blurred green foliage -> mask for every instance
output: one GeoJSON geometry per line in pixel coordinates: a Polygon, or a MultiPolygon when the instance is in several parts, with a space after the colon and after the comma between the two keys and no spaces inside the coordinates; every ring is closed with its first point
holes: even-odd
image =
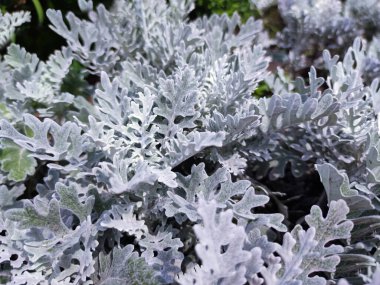
{"type": "Polygon", "coordinates": [[[267,83],[263,81],[259,83],[258,87],[257,87],[252,95],[257,98],[265,97],[267,96],[271,96],[272,94],[271,89],[267,84],[267,83]]]}
{"type": "Polygon", "coordinates": [[[226,13],[231,16],[234,12],[238,12],[244,22],[251,16],[258,17],[258,12],[251,9],[250,4],[248,0],[196,0],[196,7],[195,11],[196,16],[209,15],[214,13],[219,14],[226,13]]]}

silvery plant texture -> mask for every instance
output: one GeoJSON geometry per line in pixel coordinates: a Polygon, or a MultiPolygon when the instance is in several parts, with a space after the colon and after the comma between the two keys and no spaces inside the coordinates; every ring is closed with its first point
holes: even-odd
{"type": "Polygon", "coordinates": [[[116,0],[108,11],[103,5],[95,7],[91,0],[79,0],[78,4],[86,18],[49,9],[47,14],[52,30],[67,42],[44,62],[10,40],[19,26],[31,20],[28,12],[0,13],[0,46],[6,51],[0,59],[0,271],[2,284],[23,285],[67,285],[71,284],[124,285],[140,284],[275,285],[380,284],[380,236],[377,232],[380,228],[380,84],[380,37],[375,36],[380,26],[380,5],[378,1],[299,0],[251,1],[258,9],[277,9],[286,26],[273,38],[265,30],[261,21],[251,18],[243,23],[238,15],[212,15],[190,20],[189,14],[194,8],[193,0],[116,0]],[[301,182],[314,173],[321,188],[320,198],[295,222],[290,220],[287,200],[308,201],[306,189],[312,182],[306,183],[294,194],[275,186],[290,178],[301,182]],[[74,64],[81,65],[79,94],[71,93],[63,88],[74,64]],[[270,91],[264,96],[256,96],[257,91],[264,83],[270,91]],[[299,77],[293,76],[300,67],[308,71],[299,77]],[[320,52],[310,60],[309,48],[320,52]],[[365,37],[370,29],[375,30],[373,38],[365,37]],[[285,60],[274,58],[280,52],[285,60]],[[277,68],[269,68],[277,60],[277,68]]]}

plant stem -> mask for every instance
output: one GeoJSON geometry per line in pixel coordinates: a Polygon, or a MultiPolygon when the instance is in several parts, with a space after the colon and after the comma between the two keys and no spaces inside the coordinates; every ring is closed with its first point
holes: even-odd
{"type": "Polygon", "coordinates": [[[39,0],[32,0],[34,6],[37,14],[39,25],[42,25],[44,21],[44,12],[41,4],[39,0]]]}

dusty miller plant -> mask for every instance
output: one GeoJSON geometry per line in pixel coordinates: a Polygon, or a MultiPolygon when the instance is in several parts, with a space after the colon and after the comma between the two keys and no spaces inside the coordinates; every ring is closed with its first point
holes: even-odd
{"type": "MultiPolygon", "coordinates": [[[[378,261],[379,196],[380,167],[378,114],[380,110],[379,80],[367,81],[367,56],[377,57],[376,41],[367,51],[358,37],[341,60],[326,49],[321,57],[322,71],[310,66],[307,78],[293,78],[281,70],[272,73],[267,69],[270,59],[265,50],[272,43],[259,21],[251,18],[243,24],[238,15],[214,15],[189,21],[188,17],[195,4],[191,1],[117,0],[108,11],[102,4],[94,8],[92,1],[78,0],[79,8],[88,16],[84,19],[54,10],[47,11],[52,30],[64,38],[67,44],[44,61],[9,40],[17,27],[30,19],[29,13],[0,14],[0,46],[8,46],[0,64],[0,139],[0,264],[2,282],[8,284],[292,284],[377,284],[379,280],[378,261]],[[314,206],[297,226],[290,223],[284,206],[275,193],[264,184],[268,180],[281,180],[289,173],[297,179],[317,170],[327,198],[314,206]],[[84,94],[71,94],[62,88],[74,62],[82,66],[80,76],[86,84],[84,94]],[[270,87],[271,96],[259,98],[252,95],[263,81],[270,87]]],[[[340,21],[341,5],[319,0],[322,6],[318,13],[328,13],[327,21],[319,22],[309,16],[311,30],[340,21]]],[[[306,8],[290,1],[278,1],[290,13],[306,8]]],[[[293,54],[302,53],[302,45],[291,48],[293,54]]],[[[288,22],[293,24],[295,15],[291,14],[288,22]]]]}

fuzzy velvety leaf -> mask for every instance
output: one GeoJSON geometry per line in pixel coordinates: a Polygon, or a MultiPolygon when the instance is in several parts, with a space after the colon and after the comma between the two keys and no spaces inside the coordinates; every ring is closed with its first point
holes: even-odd
{"type": "Polygon", "coordinates": [[[370,199],[362,194],[361,194],[356,190],[350,188],[348,175],[342,171],[340,171],[332,165],[328,163],[316,165],[316,168],[319,173],[322,184],[323,183],[327,196],[329,204],[332,201],[341,199],[345,200],[348,205],[350,209],[350,214],[357,214],[364,211],[371,209],[373,206],[370,199]]]}
{"type": "Polygon", "coordinates": [[[78,194],[75,185],[67,186],[61,183],[56,183],[55,189],[60,197],[60,207],[69,210],[78,217],[81,222],[86,220],[87,216],[91,215],[91,212],[94,204],[94,200],[95,200],[93,196],[87,197],[84,204],[79,201],[78,194]]]}
{"type": "Polygon", "coordinates": [[[143,252],[140,256],[144,257],[146,262],[158,273],[157,278],[164,283],[173,283],[174,279],[181,270],[181,264],[184,257],[183,253],[177,250],[184,245],[179,238],[173,238],[169,230],[159,229],[155,235],[146,233],[144,238],[139,241],[139,245],[143,248],[143,252]]]}
{"type": "Polygon", "coordinates": [[[125,232],[132,236],[133,234],[137,239],[141,239],[141,236],[148,232],[148,229],[143,220],[137,220],[136,216],[133,213],[133,207],[125,207],[113,205],[111,210],[107,213],[105,215],[102,219],[101,223],[100,223],[102,227],[109,228],[113,228],[119,230],[117,231],[125,232]]]}
{"type": "Polygon", "coordinates": [[[160,124],[159,132],[170,138],[174,136],[178,130],[186,128],[194,128],[195,126],[194,120],[199,116],[198,112],[196,110],[197,99],[198,93],[194,71],[187,67],[185,68],[176,70],[172,77],[159,79],[159,95],[156,101],[158,107],[154,108],[154,114],[161,117],[166,120],[164,124],[160,124]]]}
{"type": "Polygon", "coordinates": [[[350,233],[353,227],[353,222],[345,220],[349,209],[343,200],[331,201],[329,211],[324,219],[321,211],[318,206],[313,206],[310,214],[304,218],[310,227],[307,231],[303,230],[301,226],[297,225],[290,233],[286,233],[284,237],[283,244],[277,248],[277,252],[281,258],[275,258],[274,256],[265,268],[261,272],[264,279],[268,284],[313,284],[322,285],[326,284],[326,280],[318,275],[310,276],[312,274],[318,272],[334,272],[336,267],[340,260],[337,254],[342,253],[344,249],[341,245],[337,245],[331,242],[342,239],[346,239],[350,238],[350,233]],[[282,266],[281,274],[279,271],[282,266]]]}
{"type": "Polygon", "coordinates": [[[174,138],[167,142],[166,141],[165,147],[167,151],[166,163],[172,167],[174,167],[178,165],[187,159],[194,156],[200,152],[204,149],[212,146],[221,147],[225,138],[225,132],[202,132],[194,131],[186,135],[178,132],[174,138]]]}
{"type": "Polygon", "coordinates": [[[202,219],[202,224],[198,224],[193,227],[199,241],[195,248],[197,254],[202,262],[201,267],[197,266],[184,275],[179,276],[177,281],[182,284],[245,284],[246,280],[244,275],[246,270],[243,264],[251,258],[251,252],[242,249],[246,235],[243,227],[235,225],[232,221],[233,216],[233,212],[229,210],[219,213],[217,211],[217,203],[213,201],[208,203],[201,200],[198,212],[202,219]]]}
{"type": "Polygon", "coordinates": [[[31,152],[31,155],[42,160],[56,161],[65,159],[70,160],[74,163],[78,162],[82,153],[82,149],[84,140],[80,133],[81,131],[77,124],[70,122],[66,122],[61,126],[51,119],[46,119],[42,122],[37,118],[30,114],[24,114],[25,125],[30,128],[33,134],[32,137],[25,136],[16,130],[8,121],[4,120],[0,121],[0,137],[10,139],[20,146],[31,152]]]}
{"type": "Polygon", "coordinates": [[[4,208],[2,207],[12,206],[16,199],[23,194],[25,190],[25,186],[23,185],[16,185],[8,189],[9,188],[5,185],[1,185],[0,188],[0,209],[4,208]]]}
{"type": "Polygon", "coordinates": [[[18,227],[21,229],[30,229],[34,227],[41,228],[45,228],[49,230],[58,235],[62,235],[68,232],[67,226],[63,223],[60,212],[59,200],[53,199],[49,203],[48,208],[45,213],[40,211],[42,210],[37,208],[33,203],[28,200],[24,200],[24,208],[15,208],[7,210],[5,213],[6,218],[17,223],[18,227]]]}
{"type": "Polygon", "coordinates": [[[2,170],[8,173],[8,179],[18,182],[18,181],[22,181],[26,179],[27,175],[32,175],[34,174],[37,163],[36,159],[32,157],[26,149],[22,148],[17,145],[7,141],[2,143],[2,148],[0,151],[0,156],[1,170],[2,170]]]}
{"type": "Polygon", "coordinates": [[[18,26],[20,26],[25,23],[30,21],[31,17],[30,12],[24,11],[18,11],[20,12],[8,13],[4,13],[4,14],[0,12],[0,48],[2,48],[10,39],[18,26]]]}
{"type": "Polygon", "coordinates": [[[283,217],[278,214],[256,214],[251,211],[253,208],[263,206],[269,201],[269,197],[256,194],[249,181],[243,180],[232,182],[231,176],[226,169],[222,168],[218,169],[215,173],[210,176],[207,175],[204,168],[204,163],[193,166],[191,175],[185,177],[179,174],[179,182],[180,188],[168,192],[169,199],[165,205],[166,215],[170,217],[174,216],[180,223],[183,218],[178,214],[185,214],[187,218],[194,222],[200,219],[198,212],[199,205],[200,200],[217,202],[217,207],[221,209],[228,208],[232,209],[235,217],[252,221],[258,227],[263,226],[268,227],[272,227],[280,231],[285,231],[286,227],[282,223],[283,217]]]}
{"type": "Polygon", "coordinates": [[[125,247],[120,249],[115,247],[110,254],[106,255],[102,253],[100,254],[96,265],[98,270],[93,276],[94,284],[99,285],[128,285],[139,284],[154,285],[159,284],[155,278],[154,273],[145,262],[143,258],[139,258],[137,253],[133,251],[133,245],[128,245],[125,247]]]}

